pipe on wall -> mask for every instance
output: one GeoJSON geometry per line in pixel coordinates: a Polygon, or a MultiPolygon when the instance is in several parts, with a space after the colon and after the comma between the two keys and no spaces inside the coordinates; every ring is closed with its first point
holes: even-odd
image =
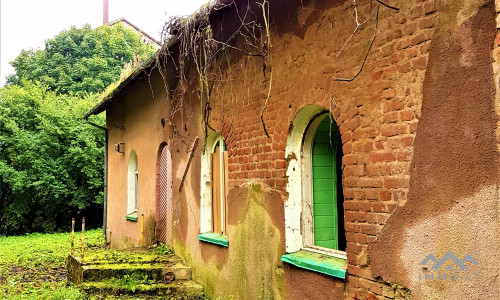
{"type": "Polygon", "coordinates": [[[107,128],[94,123],[88,120],[88,116],[87,116],[85,117],[84,118],[85,122],[91,125],[104,131],[105,135],[105,143],[104,164],[104,187],[103,220],[103,231],[105,238],[106,236],[107,213],[107,187],[108,169],[107,165],[108,151],[108,132],[107,128]]]}

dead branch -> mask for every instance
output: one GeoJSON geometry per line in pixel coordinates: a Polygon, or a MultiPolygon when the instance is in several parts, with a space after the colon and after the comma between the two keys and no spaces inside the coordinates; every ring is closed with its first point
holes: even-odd
{"type": "Polygon", "coordinates": [[[368,17],[368,18],[361,22],[360,22],[358,13],[357,9],[357,5],[356,0],[353,0],[354,6],[354,10],[356,25],[356,27],[344,44],[338,52],[336,56],[337,57],[339,56],[341,52],[348,43],[352,38],[358,30],[359,28],[365,24],[373,17],[375,13],[374,13],[368,17]]]}
{"type": "Polygon", "coordinates": [[[362,71],[366,62],[368,56],[376,38],[377,34],[379,19],[379,12],[380,4],[377,4],[376,11],[375,26],[373,34],[373,36],[365,54],[364,58],[360,67],[360,68],[356,74],[351,78],[345,79],[347,78],[335,78],[334,81],[341,81],[350,82],[357,78],[357,77],[362,71]]]}
{"type": "Polygon", "coordinates": [[[379,16],[380,4],[386,7],[394,10],[399,11],[399,8],[394,7],[387,4],[379,0],[376,0],[377,4],[376,8],[376,12],[369,17],[364,21],[360,23],[359,19],[356,0],[353,0],[354,6],[354,11],[356,23],[356,27],[350,36],[345,43],[341,48],[337,54],[337,58],[347,44],[357,32],[359,28],[372,18],[374,14],[376,15],[375,22],[375,26],[372,39],[368,47],[360,67],[357,73],[351,78],[335,78],[334,81],[341,81],[350,82],[357,78],[357,77],[362,71],[367,60],[369,54],[374,43],[377,33],[379,21],[379,16]]]}
{"type": "MultiPolygon", "coordinates": [[[[267,13],[267,17],[266,14],[266,10],[265,5],[267,4],[268,6],[267,0],[264,0],[262,4],[261,5],[263,13],[264,22],[266,30],[267,42],[267,53],[269,56],[269,60],[271,60],[271,57],[269,48],[272,47],[271,43],[269,27],[268,23],[269,13],[269,7],[267,13]]],[[[271,64],[271,66],[269,84],[269,86],[265,104],[261,112],[261,121],[265,133],[268,138],[270,137],[267,131],[263,117],[264,111],[266,110],[270,96],[272,85],[273,68],[271,64]]]]}
{"type": "Polygon", "coordinates": [[[383,5],[388,8],[398,11],[400,10],[400,9],[389,5],[379,0],[376,0],[377,2],[383,5]]]}

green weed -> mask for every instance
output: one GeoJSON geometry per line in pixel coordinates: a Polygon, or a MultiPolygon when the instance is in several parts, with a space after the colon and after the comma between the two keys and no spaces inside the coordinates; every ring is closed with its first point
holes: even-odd
{"type": "Polygon", "coordinates": [[[160,243],[154,250],[155,253],[161,255],[165,255],[170,253],[171,251],[171,250],[168,246],[163,244],[164,243],[160,243]]]}

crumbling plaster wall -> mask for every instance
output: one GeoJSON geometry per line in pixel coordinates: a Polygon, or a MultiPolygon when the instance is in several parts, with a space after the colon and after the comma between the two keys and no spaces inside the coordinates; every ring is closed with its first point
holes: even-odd
{"type": "Polygon", "coordinates": [[[410,187],[406,203],[400,205],[390,217],[374,243],[369,247],[369,262],[373,276],[408,287],[414,299],[495,299],[500,296],[499,271],[500,255],[497,250],[499,245],[498,150],[498,108],[495,112],[495,90],[499,87],[492,70],[498,69],[492,54],[495,38],[495,5],[493,1],[441,1],[429,52],[429,61],[423,84],[423,99],[410,172],[410,187]],[[458,271],[458,280],[421,280],[423,266],[428,268],[434,264],[424,266],[419,264],[431,253],[438,259],[451,250],[460,260],[468,254],[478,261],[479,266],[467,265],[470,269],[477,270],[477,278],[468,272],[458,271]]]}
{"type": "MultiPolygon", "coordinates": [[[[436,9],[427,2],[419,2],[415,7],[402,3],[400,14],[381,8],[378,36],[363,71],[355,81],[348,83],[333,82],[334,77],[351,77],[359,69],[374,29],[374,22],[368,22],[337,58],[338,52],[354,28],[355,21],[351,14],[352,4],[346,1],[317,1],[300,3],[293,2],[271,4],[272,19],[271,38],[273,44],[270,61],[265,61],[266,67],[263,73],[263,61],[258,58],[229,55],[230,64],[224,71],[223,84],[216,84],[211,95],[210,126],[221,132],[226,140],[229,153],[229,179],[228,218],[239,216],[234,210],[252,203],[248,196],[253,185],[260,185],[262,190],[273,192],[274,197],[265,199],[273,204],[265,213],[273,218],[276,230],[281,233],[278,253],[270,252],[259,260],[246,262],[246,270],[266,269],[268,275],[276,273],[271,285],[265,285],[275,298],[300,299],[309,298],[327,299],[381,297],[394,297],[395,291],[392,285],[373,278],[367,265],[367,248],[397,205],[405,201],[409,183],[409,170],[422,95],[422,87],[436,9]],[[342,280],[295,268],[281,263],[278,258],[285,252],[283,203],[288,200],[285,151],[291,123],[298,111],[311,103],[331,110],[340,128],[344,145],[344,184],[348,265],[347,289],[342,280]],[[270,137],[265,136],[260,119],[260,112],[264,104],[269,85],[271,65],[273,71],[271,98],[263,117],[270,137]],[[233,193],[235,189],[244,191],[240,197],[233,193]]],[[[208,295],[227,297],[249,297],[260,294],[255,289],[261,285],[250,273],[238,273],[233,257],[241,260],[254,255],[238,241],[240,226],[246,226],[244,214],[238,217],[237,226],[230,225],[228,229],[229,249],[197,242],[196,221],[199,211],[187,208],[181,216],[182,232],[176,249],[193,266],[194,276],[204,283],[208,295]],[[233,283],[235,279],[247,288],[233,283]]],[[[361,17],[367,17],[375,12],[375,5],[365,2],[359,9],[361,17]]],[[[199,102],[196,93],[182,99],[196,106],[185,111],[199,111],[199,102]]],[[[252,223],[270,224],[264,214],[252,223]]],[[[266,235],[265,244],[275,245],[275,240],[266,235]]],[[[263,244],[261,236],[247,243],[263,244]]],[[[197,78],[192,76],[191,86],[196,86],[197,78]]],[[[191,166],[197,168],[199,161],[191,166]]],[[[198,193],[195,186],[192,193],[198,193]]]]}

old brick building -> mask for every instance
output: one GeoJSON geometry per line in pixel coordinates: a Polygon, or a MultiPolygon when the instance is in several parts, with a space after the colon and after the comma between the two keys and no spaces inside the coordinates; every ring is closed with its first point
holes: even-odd
{"type": "Polygon", "coordinates": [[[199,11],[188,19],[171,24],[172,39],[155,55],[85,116],[107,111],[108,198],[107,213],[108,242],[116,249],[140,244],[140,214],[146,219],[146,243],[167,242],[193,269],[193,275],[209,296],[237,299],[496,299],[500,296],[498,153],[500,111],[496,12],[500,6],[492,1],[417,0],[413,1],[272,0],[263,2],[222,0],[199,11]]]}

